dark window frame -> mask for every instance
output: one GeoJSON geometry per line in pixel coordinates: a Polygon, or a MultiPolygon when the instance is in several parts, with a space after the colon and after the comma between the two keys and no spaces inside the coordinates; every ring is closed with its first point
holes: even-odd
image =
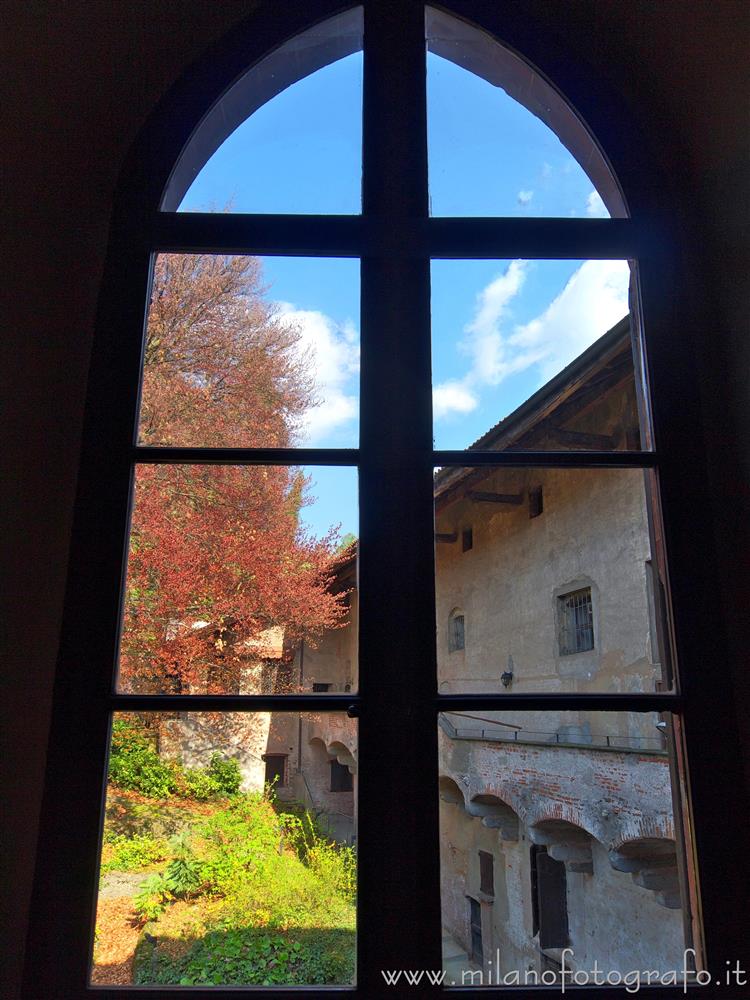
{"type": "MultiPolygon", "coordinates": [[[[655,172],[656,152],[642,140],[635,120],[568,48],[517,4],[451,0],[441,6],[494,34],[547,72],[588,122],[613,161],[631,208],[631,220],[429,219],[427,207],[423,5],[413,0],[395,4],[366,0],[362,217],[184,216],[156,211],[170,172],[196,121],[240,72],[291,36],[343,9],[335,0],[261,4],[250,18],[190,69],[151,115],[122,168],[101,292],[90,378],[28,942],[24,995],[29,998],[160,996],[158,988],[110,991],[87,987],[109,720],[113,709],[149,711],[155,698],[112,694],[122,567],[133,461],[186,461],[358,465],[360,477],[360,694],[159,698],[160,708],[187,710],[347,710],[360,717],[358,977],[356,991],[316,989],[316,996],[382,997],[381,968],[440,968],[439,866],[437,828],[437,712],[454,709],[531,708],[676,712],[676,752],[683,766],[689,752],[694,838],[701,852],[698,872],[709,967],[719,978],[745,945],[744,899],[725,885],[724,854],[735,858],[735,887],[745,867],[741,751],[728,684],[711,684],[703,665],[726,648],[720,626],[696,627],[717,591],[711,531],[695,529],[710,498],[703,444],[685,413],[698,407],[697,365],[683,335],[691,326],[689,285],[679,247],[685,235],[670,217],[669,187],[655,172]],[[680,661],[679,687],[674,695],[437,695],[433,568],[432,475],[434,465],[524,467],[644,467],[657,475],[671,573],[672,628],[680,661]],[[172,449],[159,455],[133,447],[142,327],[153,251],[239,251],[362,258],[362,375],[360,449],[346,452],[172,449]],[[429,260],[438,257],[625,257],[637,259],[658,452],[495,454],[431,451],[429,260]],[[396,650],[380,622],[400,619],[408,607],[410,624],[396,650]],[[410,802],[408,835],[391,817],[410,802]],[[731,795],[734,824],[715,824],[731,795]],[[406,892],[399,873],[405,868],[413,874],[406,892]],[[714,719],[722,718],[722,740],[715,739],[714,719]],[[50,932],[65,923],[65,936],[50,932]]],[[[217,987],[189,992],[200,1000],[237,992],[217,987]]],[[[673,998],[675,989],[655,987],[648,996],[673,998]]],[[[559,997],[555,987],[534,989],[534,997],[559,997]]],[[[723,998],[742,997],[742,988],[721,987],[723,998]]],[[[300,996],[297,990],[278,990],[273,997],[300,996]]],[[[485,989],[482,996],[508,996],[508,991],[485,989]]]]}

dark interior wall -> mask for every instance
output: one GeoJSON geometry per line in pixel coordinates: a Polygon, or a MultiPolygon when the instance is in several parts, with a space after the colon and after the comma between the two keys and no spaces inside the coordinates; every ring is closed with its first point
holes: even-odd
{"type": "MultiPolygon", "coordinates": [[[[247,0],[70,0],[63,4],[5,1],[2,65],[7,79],[3,101],[4,190],[11,197],[3,229],[4,349],[5,528],[13,585],[4,592],[6,748],[2,758],[9,772],[4,801],[13,858],[3,895],[12,905],[12,921],[3,943],[11,961],[8,996],[14,995],[20,969],[33,862],[53,673],[63,597],[87,366],[115,186],[126,151],[159,98],[191,62],[256,6],[247,0]]],[[[747,510],[750,503],[750,456],[747,437],[749,348],[747,287],[750,156],[747,45],[750,38],[750,5],[740,0],[523,0],[513,6],[529,13],[612,89],[638,118],[670,182],[676,211],[691,249],[690,309],[699,317],[698,363],[702,393],[701,429],[710,448],[713,518],[724,590],[711,614],[722,608],[732,642],[730,663],[709,664],[721,683],[734,683],[738,704],[750,705],[745,659],[748,582],[747,510]]],[[[746,747],[750,744],[746,715],[741,711],[746,747]]]]}

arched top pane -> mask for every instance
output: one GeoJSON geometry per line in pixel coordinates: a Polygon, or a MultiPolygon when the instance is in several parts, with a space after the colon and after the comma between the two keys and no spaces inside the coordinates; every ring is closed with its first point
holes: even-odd
{"type": "Polygon", "coordinates": [[[620,188],[599,147],[579,117],[556,90],[529,64],[480,30],[445,13],[428,7],[426,11],[429,157],[431,214],[438,216],[528,216],[535,217],[622,218],[628,214],[620,188]]]}
{"type": "Polygon", "coordinates": [[[227,90],[198,125],[182,153],[166,187],[161,207],[165,211],[224,211],[249,213],[354,214],[361,212],[362,9],[357,6],[293,38],[252,67],[227,90]]]}

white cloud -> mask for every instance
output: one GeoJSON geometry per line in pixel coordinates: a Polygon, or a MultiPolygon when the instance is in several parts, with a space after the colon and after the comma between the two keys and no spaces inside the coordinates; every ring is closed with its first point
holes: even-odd
{"type": "Polygon", "coordinates": [[[581,353],[608,330],[628,312],[629,267],[626,261],[603,261],[593,260],[584,262],[573,274],[561,292],[540,315],[528,323],[516,327],[507,340],[508,351],[523,368],[531,364],[539,365],[541,383],[545,382],[581,353]]]}
{"type": "Polygon", "coordinates": [[[601,197],[597,191],[593,190],[587,197],[586,208],[586,213],[589,217],[596,218],[610,218],[609,213],[601,197]]]}
{"type": "Polygon", "coordinates": [[[449,381],[433,387],[433,412],[436,419],[443,418],[453,413],[465,414],[470,412],[478,406],[478,400],[475,394],[464,383],[456,381],[449,381]]]}
{"type": "Polygon", "coordinates": [[[464,328],[465,336],[459,345],[460,350],[472,359],[471,379],[481,383],[496,385],[509,373],[509,361],[505,347],[505,340],[501,332],[501,322],[505,317],[510,303],[522,288],[526,277],[527,261],[517,260],[511,262],[506,271],[494,279],[478,294],[474,319],[464,328]]]}
{"type": "Polygon", "coordinates": [[[436,386],[433,395],[435,417],[440,418],[455,413],[469,413],[479,405],[482,387],[497,386],[510,375],[536,367],[540,385],[552,377],[619,321],[628,312],[629,268],[626,261],[585,261],[572,275],[562,290],[535,318],[524,324],[510,325],[508,321],[511,302],[521,291],[530,265],[528,261],[512,261],[504,273],[493,279],[477,296],[474,318],[466,326],[458,348],[469,360],[469,369],[464,375],[436,386]]]}
{"type": "Polygon", "coordinates": [[[532,200],[534,194],[534,190],[520,190],[517,195],[517,200],[518,204],[524,207],[528,206],[532,200]]]}
{"type": "Polygon", "coordinates": [[[320,311],[296,309],[291,303],[276,302],[280,319],[294,325],[300,331],[299,354],[308,357],[315,382],[315,393],[319,402],[305,412],[299,434],[304,444],[317,444],[333,431],[356,419],[358,412],[358,397],[352,393],[351,381],[359,371],[359,345],[357,332],[350,322],[340,325],[320,311]]]}

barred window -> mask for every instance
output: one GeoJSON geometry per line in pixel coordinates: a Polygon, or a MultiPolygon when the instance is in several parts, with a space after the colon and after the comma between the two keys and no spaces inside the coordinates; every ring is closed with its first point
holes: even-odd
{"type": "Polygon", "coordinates": [[[594,643],[593,618],[591,588],[587,587],[558,597],[559,633],[559,643],[560,655],[568,655],[593,649],[594,643]]]}
{"type": "Polygon", "coordinates": [[[453,652],[465,649],[465,619],[462,611],[454,610],[450,616],[448,626],[448,646],[449,652],[453,652]]]}

